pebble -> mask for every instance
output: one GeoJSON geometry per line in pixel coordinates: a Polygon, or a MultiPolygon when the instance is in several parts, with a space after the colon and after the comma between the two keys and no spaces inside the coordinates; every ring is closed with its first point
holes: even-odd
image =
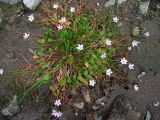
{"type": "Polygon", "coordinates": [[[2,110],[2,114],[6,116],[12,116],[16,114],[20,111],[20,107],[18,105],[17,97],[16,94],[10,102],[8,106],[2,110]]]}
{"type": "Polygon", "coordinates": [[[154,103],[153,104],[154,107],[158,107],[160,104],[160,102],[158,101],[154,103]]]}
{"type": "Polygon", "coordinates": [[[144,76],[146,73],[144,71],[140,73],[137,77],[138,79],[144,76]]]}
{"type": "Polygon", "coordinates": [[[140,31],[139,27],[133,27],[132,30],[132,36],[136,37],[137,36],[139,35],[140,31]]]}
{"type": "Polygon", "coordinates": [[[147,111],[146,115],[145,120],[151,120],[151,115],[150,111],[147,111]]]}
{"type": "Polygon", "coordinates": [[[1,2],[8,3],[14,5],[12,4],[16,4],[22,1],[23,0],[0,0],[1,2]]]}
{"type": "Polygon", "coordinates": [[[106,8],[114,5],[115,4],[115,0],[110,0],[106,2],[105,5],[106,8]]]}
{"type": "Polygon", "coordinates": [[[146,2],[142,2],[139,6],[139,9],[142,14],[146,14],[148,12],[150,1],[144,1],[146,2]]]}
{"type": "Polygon", "coordinates": [[[91,103],[91,99],[88,91],[84,91],[84,89],[82,92],[85,102],[89,104],[91,103]]]}
{"type": "Polygon", "coordinates": [[[83,109],[85,105],[84,102],[80,102],[78,103],[73,103],[73,106],[78,109],[83,109]]]}
{"type": "Polygon", "coordinates": [[[24,5],[31,10],[35,10],[37,6],[41,3],[42,0],[23,0],[24,5]]]}

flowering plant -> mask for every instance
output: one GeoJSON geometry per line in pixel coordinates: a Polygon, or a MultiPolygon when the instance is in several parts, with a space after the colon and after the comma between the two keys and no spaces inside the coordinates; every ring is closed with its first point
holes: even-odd
{"type": "Polygon", "coordinates": [[[93,12],[83,6],[85,10],[82,10],[82,6],[78,7],[71,7],[69,11],[64,6],[54,5],[53,8],[56,9],[60,9],[61,16],[57,11],[53,13],[43,20],[49,24],[48,28],[43,36],[37,42],[38,49],[34,49],[34,66],[32,66],[34,80],[35,80],[29,89],[25,94],[26,94],[32,89],[43,84],[51,82],[50,90],[56,95],[59,95],[61,88],[65,88],[72,87],[78,87],[82,85],[88,85],[93,86],[106,74],[109,78],[113,72],[110,68],[113,62],[113,58],[112,57],[116,49],[116,45],[114,43],[113,36],[116,30],[116,26],[114,21],[113,21],[112,17],[108,16],[99,16],[93,12]]]}

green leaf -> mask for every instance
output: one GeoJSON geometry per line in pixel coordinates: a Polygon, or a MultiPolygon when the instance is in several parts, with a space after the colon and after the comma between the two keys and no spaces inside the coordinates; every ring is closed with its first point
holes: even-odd
{"type": "Polygon", "coordinates": [[[89,72],[87,71],[89,70],[85,69],[83,71],[83,75],[87,76],[89,72]]]}
{"type": "Polygon", "coordinates": [[[83,81],[83,79],[84,79],[80,73],[79,74],[77,78],[78,80],[83,81]]]}
{"type": "Polygon", "coordinates": [[[46,69],[50,67],[50,63],[52,62],[49,62],[43,66],[42,65],[42,69],[46,69]]]}
{"type": "Polygon", "coordinates": [[[66,85],[66,77],[62,77],[58,82],[61,87],[66,85]]]}
{"type": "Polygon", "coordinates": [[[74,58],[71,54],[70,56],[68,56],[66,60],[69,65],[72,65],[74,58]]]}
{"type": "Polygon", "coordinates": [[[37,50],[37,55],[40,56],[44,56],[45,52],[44,54],[44,50],[39,50],[38,52],[37,50]]]}
{"type": "Polygon", "coordinates": [[[48,38],[48,42],[52,42],[54,40],[52,38],[48,38]]]}
{"type": "Polygon", "coordinates": [[[51,81],[52,77],[49,73],[45,75],[44,75],[42,79],[43,84],[44,83],[49,83],[47,82],[51,81]]]}

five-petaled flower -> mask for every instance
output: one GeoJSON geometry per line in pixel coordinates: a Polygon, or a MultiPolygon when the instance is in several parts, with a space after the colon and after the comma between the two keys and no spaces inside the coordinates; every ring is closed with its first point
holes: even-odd
{"type": "Polygon", "coordinates": [[[79,50],[83,50],[83,44],[78,44],[78,46],[76,48],[79,50]]]}
{"type": "Polygon", "coordinates": [[[139,45],[137,44],[141,43],[135,40],[132,42],[132,47],[135,47],[139,45]]]}
{"type": "Polygon", "coordinates": [[[53,116],[58,118],[62,116],[62,112],[54,110],[52,110],[52,114],[50,115],[54,115],[53,116]]]}
{"type": "Polygon", "coordinates": [[[139,87],[136,83],[133,88],[135,91],[139,91],[139,87]]]}
{"type": "Polygon", "coordinates": [[[121,62],[120,60],[121,64],[127,64],[128,62],[126,58],[121,58],[121,62]]]}
{"type": "Polygon", "coordinates": [[[66,22],[66,17],[62,17],[59,21],[59,22],[64,23],[66,22]]]}
{"type": "Polygon", "coordinates": [[[113,17],[113,22],[118,23],[119,19],[117,16],[115,17],[113,17]]]}
{"type": "Polygon", "coordinates": [[[55,9],[58,9],[59,7],[59,5],[58,4],[54,4],[52,7],[55,9]]]}
{"type": "Polygon", "coordinates": [[[75,12],[75,8],[73,7],[71,7],[70,10],[70,12],[73,12],[71,13],[75,12]]]}
{"type": "Polygon", "coordinates": [[[129,69],[134,69],[134,64],[130,63],[128,66],[129,69]]]}
{"type": "Polygon", "coordinates": [[[57,28],[58,30],[62,30],[63,28],[63,26],[62,25],[58,25],[57,28]]]}
{"type": "Polygon", "coordinates": [[[107,46],[110,46],[112,43],[110,39],[106,39],[106,40],[105,42],[107,46]]]}
{"type": "Polygon", "coordinates": [[[24,33],[23,36],[24,39],[26,39],[31,35],[28,33],[24,33]]]}
{"type": "Polygon", "coordinates": [[[106,70],[106,75],[111,76],[112,72],[113,73],[111,69],[110,68],[106,70]]]}
{"type": "Polygon", "coordinates": [[[106,58],[106,55],[108,54],[104,53],[100,56],[102,59],[106,58]]]}
{"type": "Polygon", "coordinates": [[[1,75],[5,72],[4,71],[1,67],[0,71],[0,75],[1,75]]]}
{"type": "Polygon", "coordinates": [[[90,80],[89,83],[90,86],[94,86],[96,84],[95,80],[90,80]]]}
{"type": "Polygon", "coordinates": [[[56,106],[60,106],[61,104],[61,100],[59,99],[57,100],[55,100],[54,105],[56,106]]]}
{"type": "Polygon", "coordinates": [[[143,34],[147,37],[151,36],[150,35],[149,31],[143,34]]]}
{"type": "Polygon", "coordinates": [[[28,20],[31,22],[33,22],[34,18],[33,14],[32,14],[28,16],[28,20]]]}

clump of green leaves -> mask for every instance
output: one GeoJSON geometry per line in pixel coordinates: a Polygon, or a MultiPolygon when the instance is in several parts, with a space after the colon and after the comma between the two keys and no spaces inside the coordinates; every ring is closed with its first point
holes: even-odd
{"type": "Polygon", "coordinates": [[[106,39],[113,40],[113,36],[115,31],[115,25],[112,21],[112,17],[106,16],[100,17],[96,14],[87,9],[82,10],[77,7],[76,12],[72,13],[65,8],[61,9],[63,11],[53,13],[52,16],[48,17],[46,22],[50,25],[42,37],[37,41],[37,45],[39,48],[34,50],[34,68],[33,66],[34,81],[28,91],[25,95],[32,89],[36,87],[50,82],[51,84],[50,91],[51,89],[56,96],[60,92],[61,88],[78,87],[82,85],[88,85],[89,80],[93,80],[97,81],[101,79],[106,73],[106,69],[112,66],[113,60],[112,56],[116,49],[116,47],[113,43],[110,47],[106,45],[106,39]],[[66,22],[60,22],[61,17],[66,17],[66,22]],[[77,49],[77,45],[84,45],[82,50],[77,49]],[[56,26],[63,26],[63,29],[58,30],[56,26]],[[106,58],[101,57],[102,54],[106,54],[106,58]]]}

